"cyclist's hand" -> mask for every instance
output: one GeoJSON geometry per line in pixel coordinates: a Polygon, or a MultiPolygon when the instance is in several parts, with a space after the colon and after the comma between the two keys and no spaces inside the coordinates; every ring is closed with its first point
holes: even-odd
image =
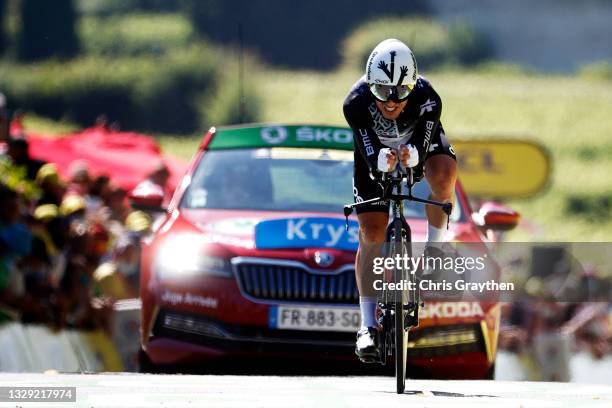
{"type": "Polygon", "coordinates": [[[410,157],[410,152],[406,145],[400,143],[399,148],[399,156],[400,164],[403,168],[407,168],[410,157]]]}
{"type": "Polygon", "coordinates": [[[413,145],[407,145],[401,144],[399,147],[399,151],[400,161],[402,168],[412,168],[418,165],[419,160],[419,156],[418,151],[413,145]]]}
{"type": "Polygon", "coordinates": [[[389,148],[382,148],[379,152],[377,164],[378,170],[382,172],[387,172],[396,167],[397,161],[397,154],[393,149],[389,148]]]}

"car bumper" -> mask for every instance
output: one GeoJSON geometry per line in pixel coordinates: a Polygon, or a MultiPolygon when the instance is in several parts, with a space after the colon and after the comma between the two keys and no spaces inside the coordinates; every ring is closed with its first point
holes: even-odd
{"type": "MultiPolygon", "coordinates": [[[[146,353],[153,363],[167,365],[195,365],[218,359],[245,358],[284,358],[356,361],[354,354],[354,343],[355,335],[351,333],[277,330],[254,326],[230,325],[199,315],[162,309],[158,314],[153,329],[146,346],[146,353]]],[[[420,376],[431,378],[482,378],[491,365],[484,350],[483,340],[479,334],[479,325],[457,325],[440,328],[432,328],[411,332],[408,354],[408,364],[416,369],[420,376]]]]}
{"type": "Polygon", "coordinates": [[[305,358],[315,356],[323,358],[353,359],[355,333],[327,333],[289,330],[277,330],[254,326],[230,325],[198,315],[165,310],[159,310],[153,329],[146,346],[147,355],[155,364],[190,364],[223,357],[257,356],[262,357],[269,356],[305,358]]]}

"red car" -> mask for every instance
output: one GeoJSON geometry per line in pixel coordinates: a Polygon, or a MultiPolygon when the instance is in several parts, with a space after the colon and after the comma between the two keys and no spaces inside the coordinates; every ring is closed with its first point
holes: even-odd
{"type": "MultiPolygon", "coordinates": [[[[353,359],[355,335],[360,323],[357,290],[354,277],[354,262],[357,245],[357,222],[352,217],[347,231],[341,206],[352,201],[351,188],[353,152],[351,130],[339,127],[271,125],[213,128],[206,134],[187,172],[175,193],[165,218],[143,249],[141,265],[142,332],[141,357],[148,365],[201,364],[226,357],[271,356],[314,357],[353,359]]],[[[410,333],[408,361],[432,378],[484,378],[491,375],[495,358],[500,312],[498,303],[464,302],[427,302],[421,313],[420,326],[410,333]]],[[[466,196],[459,183],[450,226],[454,241],[484,242],[482,231],[488,228],[509,228],[516,224],[518,216],[504,208],[494,207],[474,218],[466,196]]],[[[425,212],[422,205],[406,204],[405,215],[412,229],[414,241],[423,241],[426,230],[425,212]]],[[[428,185],[424,182],[416,185],[416,195],[428,196],[428,185]]]]}

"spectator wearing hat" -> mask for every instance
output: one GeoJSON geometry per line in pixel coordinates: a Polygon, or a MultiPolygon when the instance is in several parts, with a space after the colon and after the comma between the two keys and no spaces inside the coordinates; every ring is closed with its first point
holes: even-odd
{"type": "Polygon", "coordinates": [[[82,196],[75,194],[69,194],[64,197],[60,205],[59,210],[60,215],[68,220],[69,223],[75,220],[84,220],[86,213],[86,204],[85,200],[82,196]]]}
{"type": "Polygon", "coordinates": [[[126,218],[125,222],[125,226],[128,231],[141,238],[151,232],[152,221],[151,216],[143,211],[136,210],[131,212],[126,218]]]}
{"type": "Polygon", "coordinates": [[[37,202],[38,205],[49,204],[59,206],[65,193],[65,187],[59,176],[58,170],[56,165],[52,163],[46,163],[38,171],[35,179],[36,183],[42,191],[42,195],[37,202]]]}

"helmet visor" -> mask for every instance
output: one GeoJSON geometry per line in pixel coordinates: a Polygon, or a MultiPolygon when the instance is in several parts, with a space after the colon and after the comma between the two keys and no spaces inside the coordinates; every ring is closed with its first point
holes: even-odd
{"type": "Polygon", "coordinates": [[[390,100],[404,101],[408,97],[414,86],[406,85],[393,85],[371,84],[370,89],[375,98],[383,102],[390,100]]]}

